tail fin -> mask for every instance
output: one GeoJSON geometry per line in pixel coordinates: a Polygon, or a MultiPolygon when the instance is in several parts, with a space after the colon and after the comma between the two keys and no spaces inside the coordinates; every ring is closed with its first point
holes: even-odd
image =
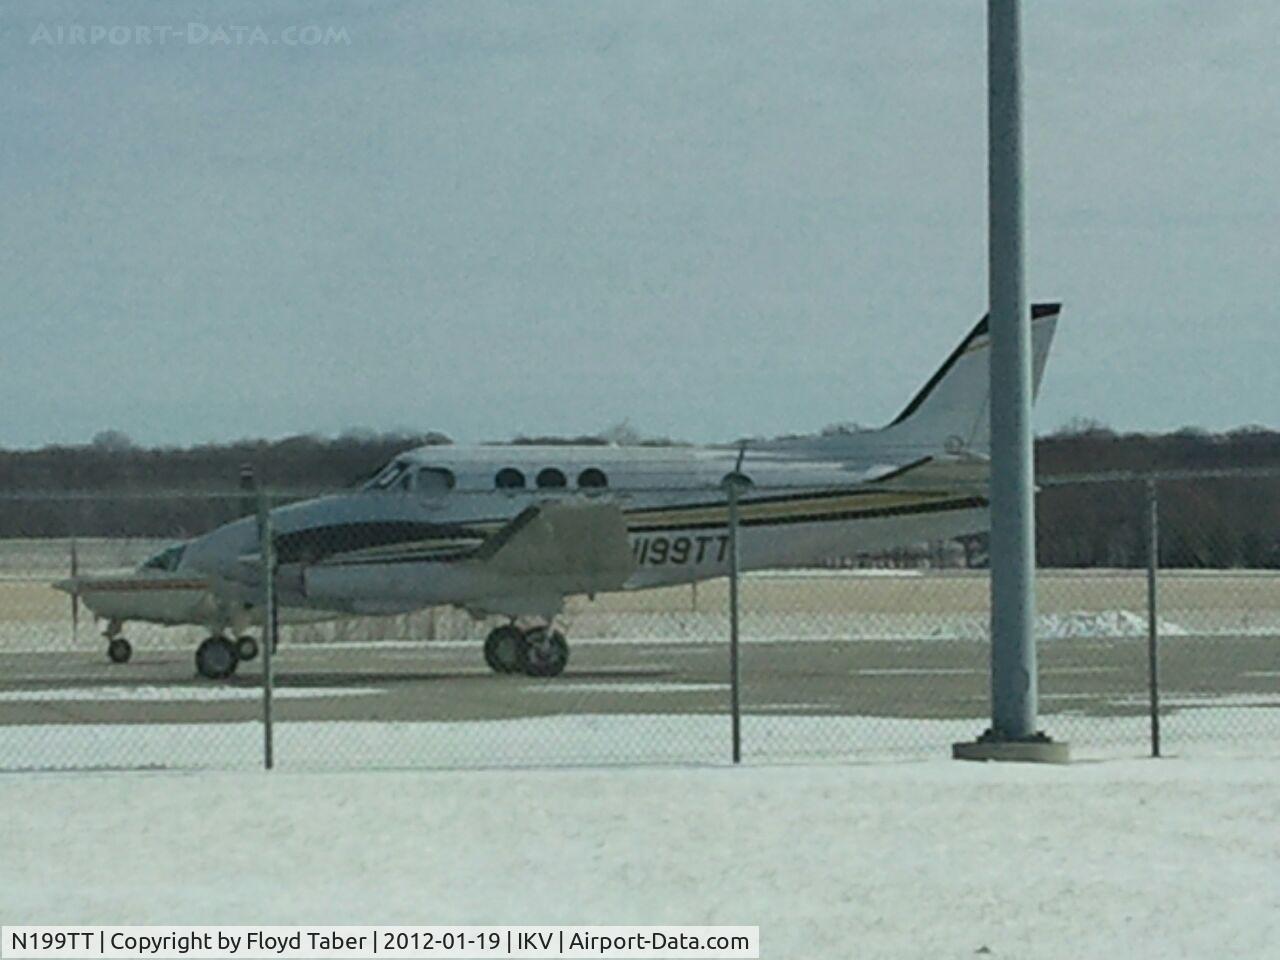
{"type": "MultiPolygon", "coordinates": [[[[990,352],[989,317],[984,316],[898,416],[880,432],[897,445],[985,453],[990,446],[989,423],[990,352]]],[[[1037,395],[1061,306],[1057,303],[1039,303],[1031,306],[1031,336],[1033,397],[1037,395]]]]}

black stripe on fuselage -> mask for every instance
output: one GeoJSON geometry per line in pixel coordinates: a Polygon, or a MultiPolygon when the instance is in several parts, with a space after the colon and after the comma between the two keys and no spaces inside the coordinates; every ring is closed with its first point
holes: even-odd
{"type": "Polygon", "coordinates": [[[330,524],[277,535],[274,542],[278,563],[314,563],[334,555],[431,540],[477,539],[482,541],[488,534],[473,524],[446,524],[411,521],[381,520],[330,524]]]}
{"type": "MultiPolygon", "coordinates": [[[[328,524],[276,535],[275,544],[277,561],[282,564],[319,562],[337,554],[346,554],[409,543],[419,543],[440,540],[473,539],[484,543],[497,531],[512,528],[508,538],[515,533],[514,524],[522,517],[531,517],[538,509],[535,504],[525,508],[515,517],[507,516],[473,520],[466,523],[438,523],[404,520],[377,520],[328,524]]],[[[869,484],[865,487],[824,490],[744,497],[741,503],[744,510],[759,505],[773,505],[790,502],[820,501],[833,498],[877,496],[892,492],[869,484]]],[[[724,501],[703,501],[665,505],[654,504],[623,511],[627,517],[641,518],[646,515],[663,515],[727,507],[724,501]]],[[[898,476],[905,468],[888,476],[898,476]]]]}
{"type": "MultiPolygon", "coordinates": [[[[741,525],[747,528],[788,526],[801,523],[836,522],[949,512],[987,507],[988,501],[981,497],[957,497],[924,503],[870,509],[804,513],[786,517],[768,517],[742,520],[741,525]]],[[[392,564],[453,562],[476,558],[478,550],[464,550],[448,554],[425,556],[419,554],[337,559],[330,562],[331,566],[352,566],[392,564]]],[[[727,514],[725,520],[694,523],[628,524],[628,534],[707,529],[724,529],[727,524],[727,514]]],[[[713,508],[721,504],[705,504],[702,506],[713,508]]],[[[744,501],[744,507],[758,501],[744,501]]]]}

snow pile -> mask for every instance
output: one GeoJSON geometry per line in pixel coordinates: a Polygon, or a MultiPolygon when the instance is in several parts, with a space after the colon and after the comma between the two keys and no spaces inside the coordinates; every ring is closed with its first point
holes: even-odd
{"type": "Polygon", "coordinates": [[[1280,935],[1280,833],[1273,829],[1280,760],[1112,761],[1056,768],[943,761],[869,766],[340,774],[260,773],[8,776],[0,779],[0,801],[9,827],[0,876],[5,923],[628,923],[759,924],[766,958],[1018,957],[1024,960],[1076,960],[1081,957],[1272,957],[1280,935]]]}
{"type": "MultiPolygon", "coordinates": [[[[1148,631],[1146,615],[1127,610],[1104,610],[1039,614],[1036,620],[1035,634],[1038,641],[1054,641],[1076,639],[1125,639],[1146,636],[1148,631]]],[[[989,638],[989,620],[985,617],[951,618],[934,626],[927,634],[927,639],[985,641],[989,638]]],[[[1157,617],[1158,632],[1162,637],[1191,635],[1189,631],[1179,624],[1157,617]]]]}
{"type": "MultiPolygon", "coordinates": [[[[763,612],[745,611],[739,620],[742,640],[760,642],[807,640],[843,641],[854,640],[952,640],[987,642],[990,622],[987,613],[960,614],[890,613],[763,612]]],[[[665,612],[648,614],[629,613],[598,617],[579,616],[573,624],[579,634],[602,638],[723,643],[728,633],[728,617],[722,612],[665,612]]],[[[1036,636],[1041,641],[1081,639],[1125,639],[1147,636],[1146,614],[1123,609],[1042,613],[1037,617],[1036,636]]],[[[1193,633],[1177,622],[1158,617],[1157,624],[1162,637],[1187,636],[1193,633]]],[[[1207,625],[1197,633],[1208,635],[1239,632],[1221,623],[1207,625]]]]}
{"type": "MultiPolygon", "coordinates": [[[[777,612],[747,610],[740,616],[740,638],[749,642],[895,640],[954,640],[986,642],[988,633],[988,614],[878,613],[832,613],[821,611],[777,612]]],[[[600,639],[628,642],[725,643],[730,630],[727,612],[717,611],[668,611],[577,614],[562,620],[573,640],[600,639]]],[[[1040,640],[1133,638],[1147,635],[1145,614],[1117,609],[1043,614],[1037,620],[1037,636],[1040,640]]],[[[0,623],[0,649],[12,651],[77,649],[99,652],[102,642],[94,631],[85,629],[74,648],[67,630],[52,624],[0,623]]],[[[139,650],[194,648],[208,632],[198,628],[167,628],[144,624],[130,624],[127,633],[139,650]]],[[[286,628],[283,643],[294,648],[320,647],[334,642],[320,625],[301,628],[286,628]]],[[[481,642],[488,626],[473,624],[439,634],[447,639],[405,641],[415,643],[481,642]]],[[[1270,632],[1271,628],[1254,623],[1249,631],[1221,620],[1206,620],[1194,634],[1211,635],[1270,632]]],[[[386,631],[380,634],[371,627],[364,638],[339,641],[354,646],[413,633],[373,621],[359,621],[386,631]]],[[[1180,624],[1163,618],[1158,621],[1162,636],[1184,636],[1193,633],[1180,624]]]]}
{"type": "MultiPolygon", "coordinates": [[[[196,686],[176,684],[162,686],[141,684],[137,685],[76,687],[46,686],[35,688],[0,690],[0,703],[13,702],[51,703],[72,701],[113,702],[153,701],[162,703],[193,702],[260,701],[264,695],[260,687],[255,687],[205,684],[196,686]]],[[[382,689],[374,687],[328,687],[274,686],[272,695],[277,699],[323,699],[331,697],[364,696],[386,693],[382,689]]]]}

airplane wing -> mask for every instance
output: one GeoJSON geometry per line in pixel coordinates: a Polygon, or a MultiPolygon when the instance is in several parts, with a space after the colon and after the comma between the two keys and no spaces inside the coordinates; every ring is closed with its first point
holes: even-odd
{"type": "Polygon", "coordinates": [[[634,560],[629,545],[626,522],[621,509],[616,503],[601,501],[560,501],[543,503],[528,508],[491,536],[468,558],[468,562],[483,566],[488,573],[503,577],[531,580],[558,593],[591,593],[619,588],[634,571],[634,560]]]}
{"type": "Polygon", "coordinates": [[[478,592],[465,603],[468,609],[481,614],[554,616],[562,608],[564,597],[619,589],[635,569],[628,539],[626,521],[618,504],[605,501],[550,501],[526,509],[462,560],[474,573],[478,592]]]}

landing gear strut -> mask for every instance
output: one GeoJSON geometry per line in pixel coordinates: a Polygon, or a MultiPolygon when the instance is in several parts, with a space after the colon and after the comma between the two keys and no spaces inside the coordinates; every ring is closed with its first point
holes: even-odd
{"type": "Polygon", "coordinates": [[[563,634],[548,627],[539,627],[523,630],[513,623],[495,628],[486,638],[484,652],[486,663],[496,673],[522,673],[531,677],[554,677],[564,672],[570,650],[563,634]]]}

